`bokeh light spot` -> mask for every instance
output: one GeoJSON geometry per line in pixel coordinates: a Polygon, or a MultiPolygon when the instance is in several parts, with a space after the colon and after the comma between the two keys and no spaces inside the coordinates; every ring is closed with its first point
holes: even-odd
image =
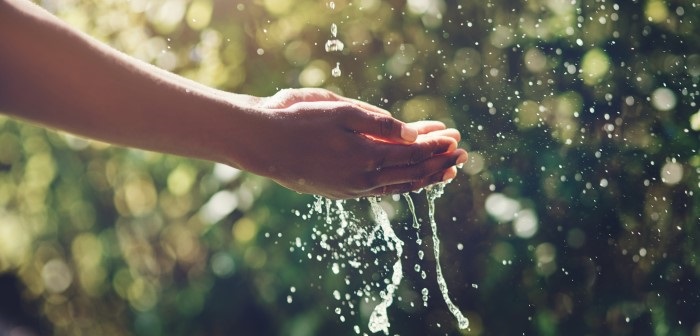
{"type": "Polygon", "coordinates": [[[41,271],[41,275],[44,282],[44,285],[47,291],[58,294],[64,292],[72,284],[73,276],[71,271],[67,264],[62,259],[52,259],[44,265],[41,271]]]}
{"type": "Polygon", "coordinates": [[[610,67],[610,61],[608,55],[602,50],[598,48],[595,48],[588,51],[583,57],[581,67],[581,75],[585,84],[590,85],[594,85],[600,83],[609,71],[610,67]]]}
{"type": "Polygon", "coordinates": [[[652,105],[658,110],[663,111],[668,111],[672,110],[676,107],[677,103],[677,99],[675,94],[670,89],[662,87],[655,90],[654,91],[651,96],[652,105]]]}

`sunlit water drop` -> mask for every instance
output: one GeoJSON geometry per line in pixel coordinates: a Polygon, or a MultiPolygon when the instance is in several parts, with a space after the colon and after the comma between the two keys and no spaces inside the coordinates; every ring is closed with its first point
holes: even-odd
{"type": "Polygon", "coordinates": [[[334,38],[337,37],[337,32],[338,32],[337,28],[338,29],[336,24],[334,23],[332,23],[331,26],[331,33],[334,38]]]}
{"type": "Polygon", "coordinates": [[[342,41],[335,39],[331,39],[333,40],[328,40],[325,45],[325,48],[326,52],[330,52],[341,51],[344,49],[344,44],[342,41]]]}
{"type": "Polygon", "coordinates": [[[331,70],[331,75],[334,77],[340,77],[342,73],[341,72],[340,68],[340,64],[341,63],[337,62],[335,67],[331,70]]]}

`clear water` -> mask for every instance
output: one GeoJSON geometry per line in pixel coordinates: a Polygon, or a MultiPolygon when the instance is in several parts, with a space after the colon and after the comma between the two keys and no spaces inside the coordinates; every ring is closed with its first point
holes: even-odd
{"type": "Polygon", "coordinates": [[[387,244],[389,249],[396,252],[397,259],[394,264],[392,270],[391,281],[380,295],[382,302],[375,307],[370,317],[368,327],[370,331],[375,333],[381,331],[388,335],[389,333],[388,329],[390,325],[388,316],[387,309],[393,302],[394,293],[400,284],[403,277],[401,258],[403,254],[403,243],[395,233],[388,218],[386,211],[381,207],[376,198],[372,197],[369,200],[374,218],[382,233],[382,238],[387,244]]]}
{"type": "Polygon", "coordinates": [[[441,269],[440,260],[440,253],[439,249],[440,245],[435,218],[435,200],[443,194],[445,185],[444,183],[440,183],[426,189],[426,193],[428,201],[430,226],[432,231],[433,247],[435,258],[435,263],[437,278],[437,282],[441,293],[448,308],[457,320],[460,329],[466,329],[469,325],[468,319],[463,315],[459,309],[451,300],[448,293],[448,288],[441,269]]]}
{"type": "MultiPolygon", "coordinates": [[[[342,296],[338,289],[333,289],[333,296],[344,308],[337,307],[336,311],[342,321],[346,320],[343,313],[349,311],[350,315],[355,315],[353,297],[367,301],[376,299],[376,291],[380,289],[378,302],[369,317],[368,328],[373,333],[381,332],[388,335],[391,324],[388,309],[393,304],[396,292],[404,276],[401,260],[404,252],[404,243],[396,234],[390,222],[390,217],[377,198],[368,198],[373,225],[362,225],[363,220],[357,218],[352,211],[346,210],[346,201],[332,201],[318,196],[316,200],[310,207],[311,213],[320,214],[323,224],[315,228],[312,237],[323,252],[315,255],[309,252],[308,259],[328,260],[333,275],[341,275],[350,272],[357,273],[358,277],[345,277],[345,285],[350,285],[354,278],[360,279],[365,286],[358,290],[352,290],[342,296]],[[373,273],[372,267],[378,267],[389,273],[390,279],[368,282],[365,275],[373,273]],[[374,258],[371,263],[364,255],[367,251],[377,254],[389,254],[393,262],[391,267],[380,265],[381,258],[374,258]]],[[[459,328],[464,329],[469,326],[468,320],[449,297],[448,289],[440,264],[440,244],[435,217],[435,202],[443,193],[445,185],[439,184],[425,189],[428,203],[428,215],[431,228],[438,287],[449,310],[456,317],[459,328]]],[[[407,204],[416,234],[417,255],[420,263],[425,258],[422,243],[419,237],[421,224],[413,201],[408,193],[402,196],[407,204]]],[[[421,288],[420,295],[424,307],[428,306],[429,292],[427,288],[421,288]]],[[[293,244],[292,250],[297,249],[305,250],[306,244],[298,237],[293,244]]],[[[412,268],[419,273],[422,279],[426,279],[426,272],[420,264],[414,264],[412,268]]],[[[301,216],[297,210],[296,215],[301,216]]]]}

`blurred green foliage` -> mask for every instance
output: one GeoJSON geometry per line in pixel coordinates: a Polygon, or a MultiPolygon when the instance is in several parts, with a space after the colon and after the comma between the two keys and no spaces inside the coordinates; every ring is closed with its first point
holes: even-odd
{"type": "MultiPolygon", "coordinates": [[[[405,244],[405,279],[389,312],[392,334],[413,335],[700,335],[700,196],[700,106],[700,37],[698,3],[690,0],[579,1],[549,0],[467,2],[446,0],[337,1],[229,0],[51,0],[40,4],[72,25],[129,54],[213,87],[255,95],[270,95],[285,87],[319,86],[384,107],[403,120],[438,119],[461,131],[471,159],[437,204],[443,266],[452,298],[472,322],[469,330],[459,331],[439,295],[430,253],[420,262],[416,250],[430,251],[429,229],[420,228],[424,247],[418,247],[405,202],[387,197],[383,202],[405,244]],[[335,22],[344,51],[326,53],[323,47],[335,22]],[[431,292],[427,309],[420,298],[423,287],[431,292]],[[411,270],[417,262],[427,274],[426,280],[411,270]],[[338,78],[329,75],[337,62],[343,74],[338,78]]],[[[91,142],[0,117],[0,271],[22,279],[24,301],[36,304],[45,325],[30,326],[42,333],[65,335],[321,335],[367,333],[367,319],[375,302],[354,296],[357,287],[385,280],[392,253],[360,252],[366,263],[380,265],[359,274],[343,263],[338,275],[331,270],[332,255],[318,248],[320,228],[329,229],[323,215],[307,216],[314,198],[283,189],[266,180],[219,165],[91,142]],[[335,292],[351,294],[349,300],[336,300],[335,292]]],[[[348,201],[357,222],[372,225],[365,201],[348,201]]],[[[413,194],[420,215],[427,220],[424,194],[413,194]]]]}

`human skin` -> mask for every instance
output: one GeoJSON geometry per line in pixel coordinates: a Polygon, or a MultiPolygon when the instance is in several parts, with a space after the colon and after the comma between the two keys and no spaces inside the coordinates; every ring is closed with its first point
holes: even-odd
{"type": "Polygon", "coordinates": [[[378,107],[321,89],[285,89],[270,97],[259,97],[220,91],[173,74],[119,52],[70,27],[46,11],[26,0],[0,0],[0,112],[47,127],[119,145],[220,162],[267,177],[295,191],[339,199],[407,192],[456,176],[456,165],[467,161],[467,152],[457,148],[460,133],[436,121],[403,123],[378,107]]]}

